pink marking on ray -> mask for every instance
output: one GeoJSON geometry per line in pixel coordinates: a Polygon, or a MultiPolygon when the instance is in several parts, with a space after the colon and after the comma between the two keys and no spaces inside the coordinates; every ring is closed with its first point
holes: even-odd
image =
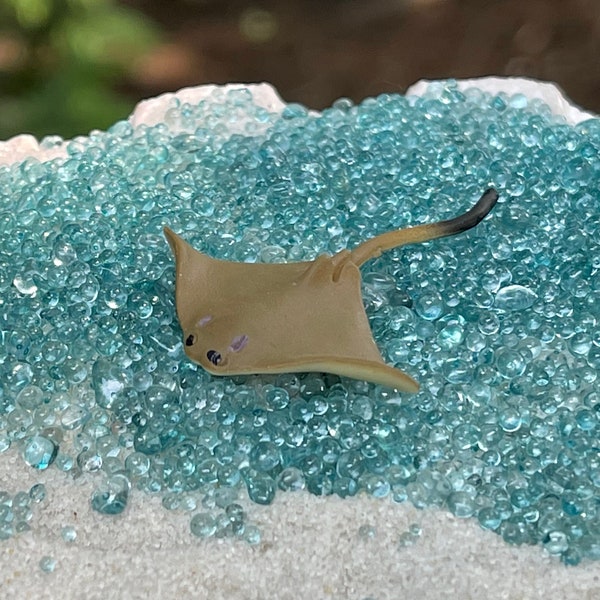
{"type": "Polygon", "coordinates": [[[236,337],[233,339],[229,347],[230,350],[234,352],[238,352],[242,350],[247,344],[249,339],[247,335],[244,334],[236,337]]]}

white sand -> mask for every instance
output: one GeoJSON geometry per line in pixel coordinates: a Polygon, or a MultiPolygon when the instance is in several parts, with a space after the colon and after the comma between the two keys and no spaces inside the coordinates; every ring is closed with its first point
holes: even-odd
{"type": "Polygon", "coordinates": [[[588,563],[575,567],[564,567],[557,559],[547,556],[541,547],[511,547],[495,534],[481,530],[474,520],[461,520],[439,510],[418,511],[408,504],[400,505],[363,496],[343,500],[336,497],[318,498],[304,492],[279,494],[271,507],[251,506],[251,515],[263,531],[263,539],[257,547],[233,539],[200,541],[189,533],[189,514],[168,512],[157,499],[135,491],[126,512],[116,518],[100,515],[91,510],[88,499],[93,488],[91,480],[76,481],[52,468],[43,473],[28,468],[12,449],[0,461],[1,487],[15,493],[41,481],[47,486],[48,498],[34,508],[31,531],[0,543],[0,598],[124,599],[129,598],[262,599],[373,599],[478,598],[590,600],[600,598],[600,563],[588,563]],[[398,537],[414,522],[422,527],[422,535],[412,547],[398,548],[398,537]],[[58,560],[54,573],[44,573],[37,564],[45,554],[58,560]],[[64,525],[74,525],[79,536],[69,545],[59,534],[64,525]],[[376,536],[368,541],[357,536],[358,527],[366,524],[376,527],[376,536]]]}

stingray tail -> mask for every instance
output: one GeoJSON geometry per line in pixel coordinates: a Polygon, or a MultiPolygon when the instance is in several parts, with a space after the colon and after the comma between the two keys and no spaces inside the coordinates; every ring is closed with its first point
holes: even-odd
{"type": "Polygon", "coordinates": [[[487,189],[476,204],[465,213],[455,218],[435,223],[422,225],[385,233],[360,244],[351,252],[350,261],[359,267],[367,261],[380,256],[382,252],[401,246],[428,241],[438,238],[450,236],[463,232],[474,227],[483,220],[496,204],[499,196],[494,188],[487,189]]]}

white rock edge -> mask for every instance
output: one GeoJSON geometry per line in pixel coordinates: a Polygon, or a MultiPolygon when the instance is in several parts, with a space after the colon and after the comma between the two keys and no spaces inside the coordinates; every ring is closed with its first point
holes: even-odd
{"type": "MultiPolygon", "coordinates": [[[[165,113],[175,99],[182,103],[196,104],[212,95],[219,88],[225,92],[234,89],[248,89],[252,94],[256,104],[272,112],[280,112],[286,105],[273,86],[267,83],[255,84],[204,85],[184,88],[174,93],[167,93],[139,102],[128,119],[133,126],[158,124],[164,120],[165,113]]],[[[520,93],[531,99],[539,99],[546,103],[554,114],[563,116],[572,125],[598,116],[581,109],[569,100],[559,87],[554,84],[523,78],[483,77],[471,79],[455,80],[460,90],[475,88],[492,94],[503,93],[510,95],[520,93]]],[[[51,148],[43,148],[35,137],[29,134],[20,134],[6,141],[0,141],[0,165],[10,165],[28,158],[35,158],[42,162],[66,156],[66,147],[68,140],[51,148]]],[[[421,80],[407,90],[407,96],[421,96],[434,81],[421,80]]]]}
{"type": "MultiPolygon", "coordinates": [[[[563,116],[569,124],[574,125],[578,123],[599,116],[589,112],[585,111],[574,104],[556,84],[520,77],[490,77],[456,80],[459,90],[464,91],[471,88],[475,88],[493,95],[504,93],[510,96],[519,93],[525,95],[529,100],[537,99],[542,101],[548,105],[553,114],[563,116]]],[[[422,96],[430,85],[437,82],[423,79],[407,89],[406,95],[422,96]]]]}

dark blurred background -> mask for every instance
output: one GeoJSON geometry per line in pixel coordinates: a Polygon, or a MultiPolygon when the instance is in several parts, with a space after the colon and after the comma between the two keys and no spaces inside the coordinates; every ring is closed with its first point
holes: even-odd
{"type": "Polygon", "coordinates": [[[271,81],[285,100],[299,102],[318,110],[342,95],[356,101],[383,92],[402,92],[419,78],[464,78],[491,74],[528,76],[558,83],[573,101],[589,110],[600,112],[600,0],[255,0],[4,0],[0,0],[0,140],[22,132],[71,136],[106,126],[128,115],[138,100],[185,86],[210,83],[271,81]]]}

